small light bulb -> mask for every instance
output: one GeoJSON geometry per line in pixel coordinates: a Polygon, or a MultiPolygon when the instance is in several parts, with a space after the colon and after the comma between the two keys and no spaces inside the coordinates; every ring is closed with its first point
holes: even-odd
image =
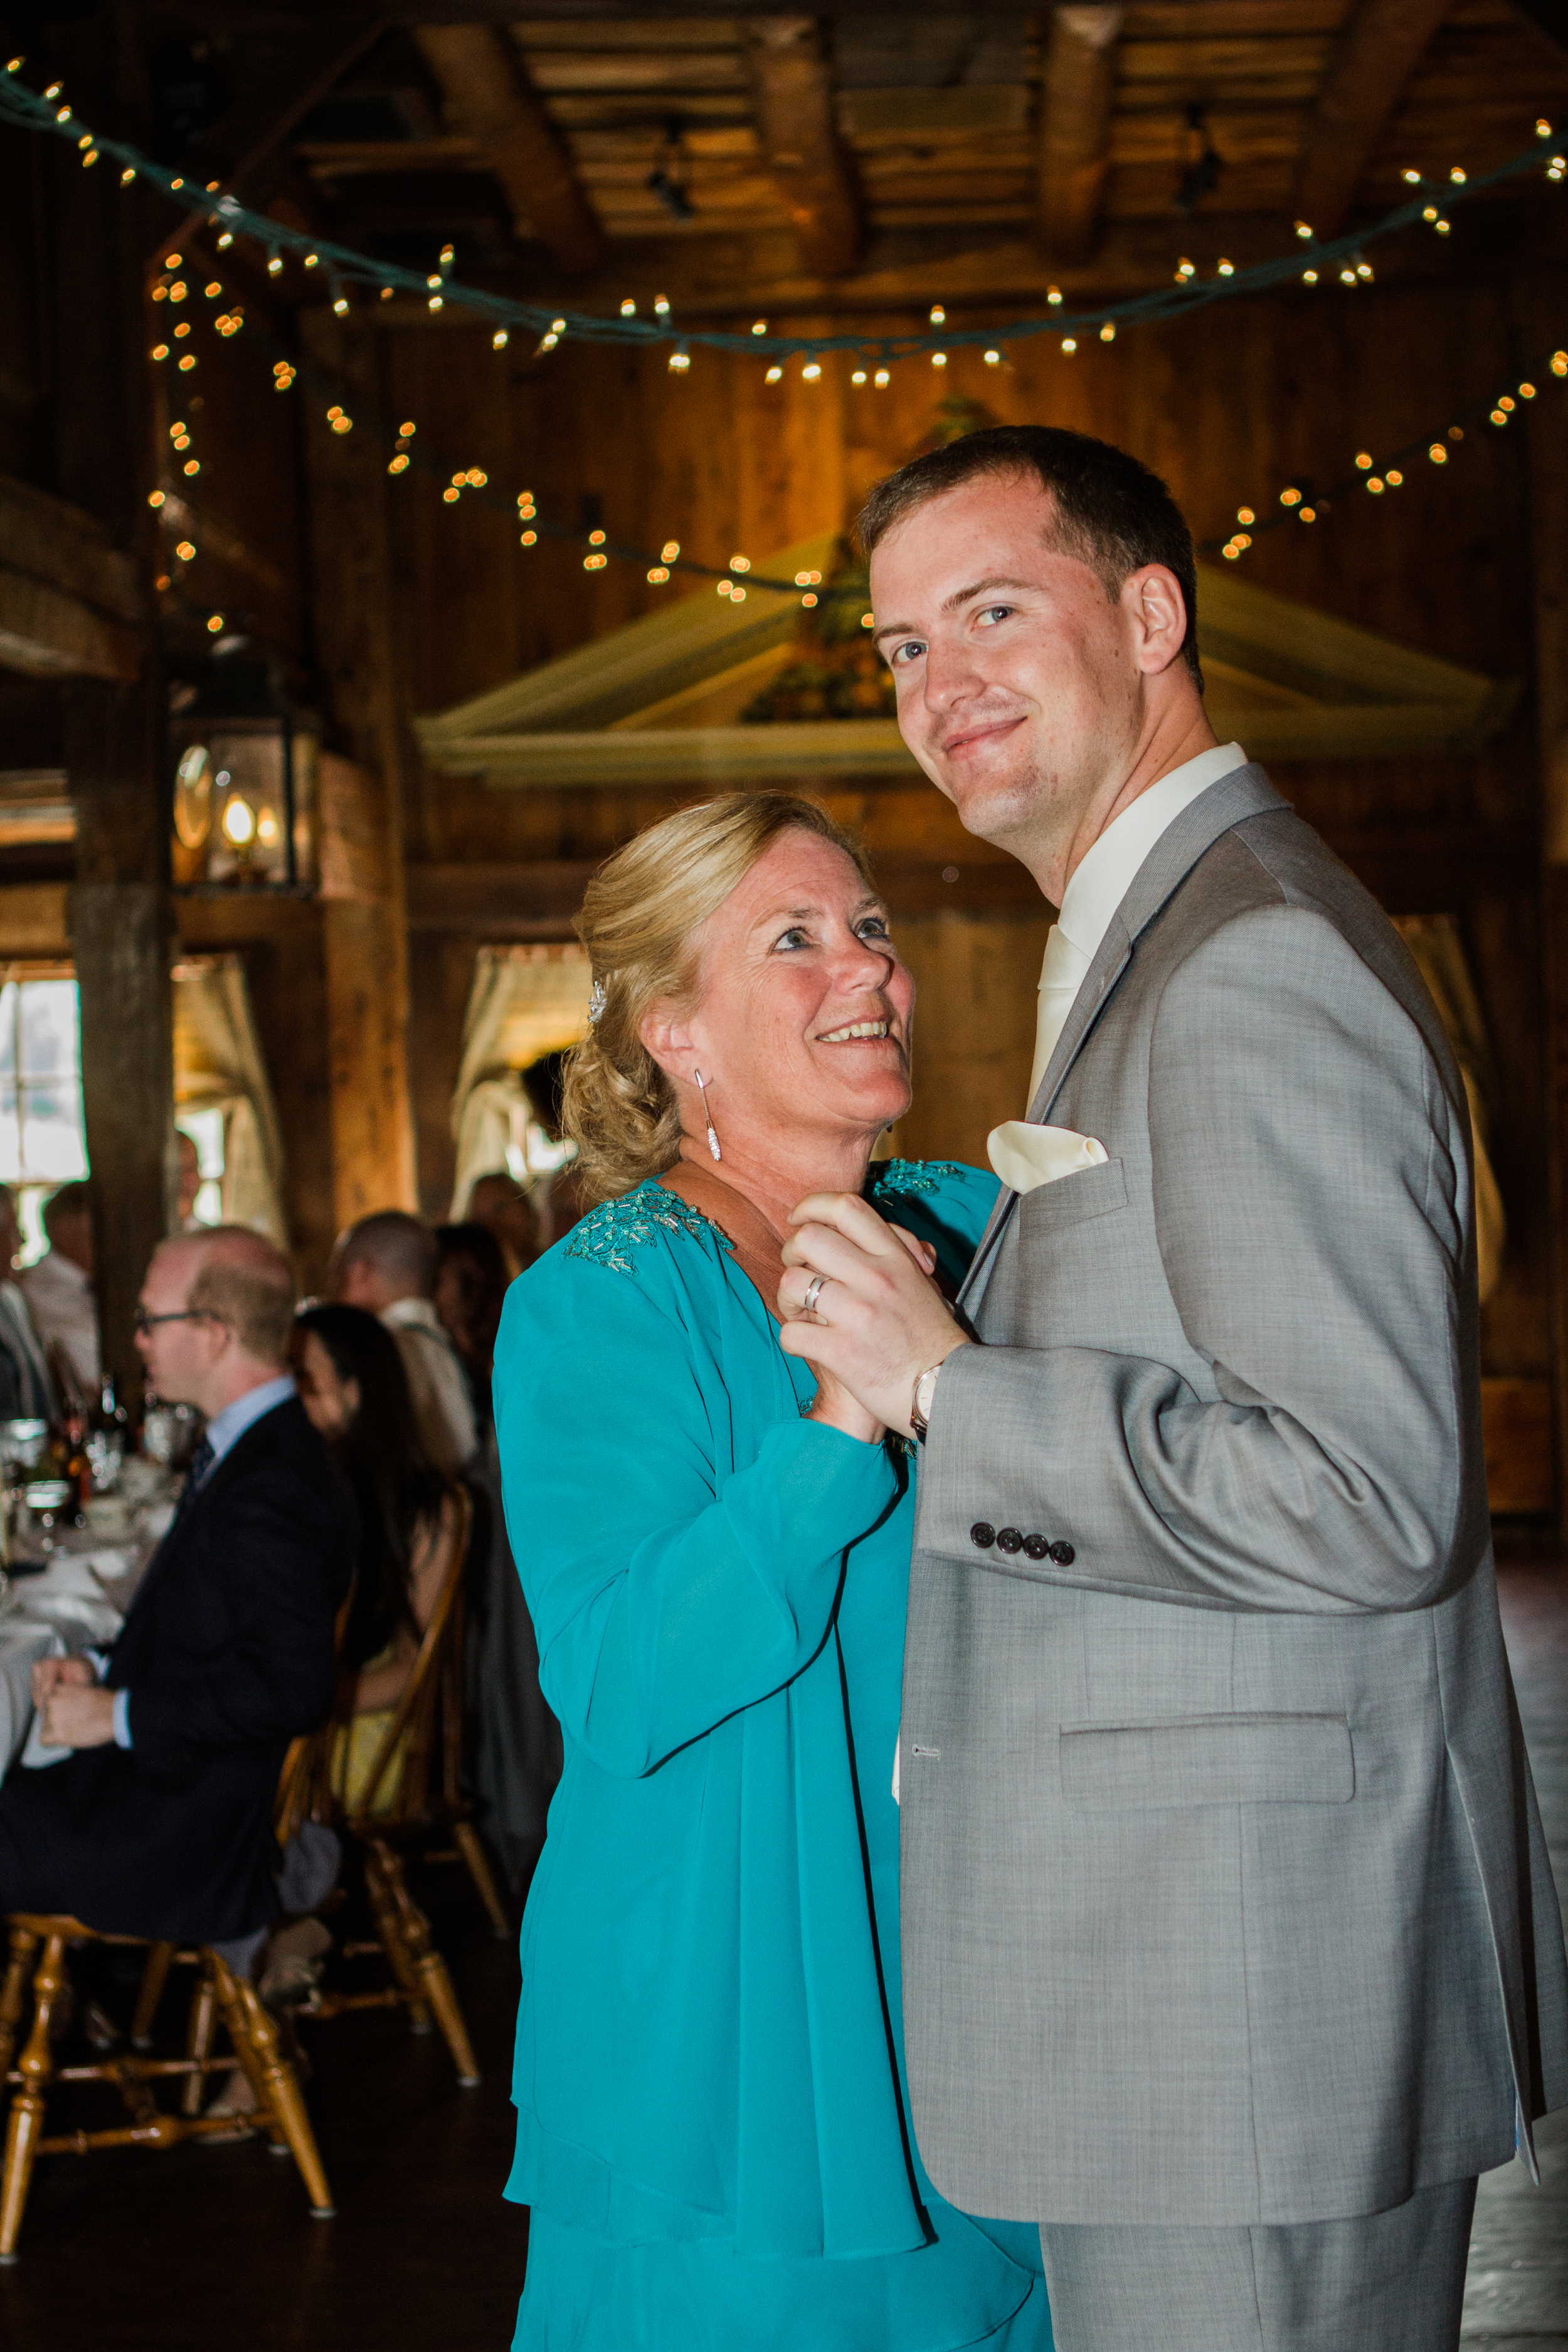
{"type": "Polygon", "coordinates": [[[1002,364],[1003,355],[999,350],[991,349],[986,351],[984,354],[984,363],[989,367],[994,367],[1002,364]]]}
{"type": "Polygon", "coordinates": [[[876,371],[873,380],[876,388],[886,388],[890,381],[890,372],[886,368],[876,371]]]}
{"type": "Polygon", "coordinates": [[[948,362],[948,354],[944,352],[937,352],[931,354],[931,362],[933,368],[945,368],[948,362]]]}
{"type": "Polygon", "coordinates": [[[764,381],[768,383],[774,383],[782,379],[784,372],[783,367],[775,364],[766,371],[764,381]]]}
{"type": "MultiPolygon", "coordinates": [[[[222,831],[231,845],[237,849],[243,849],[254,840],[257,827],[255,812],[243,797],[235,795],[226,802],[222,819],[222,831]]],[[[222,616],[215,616],[220,625],[222,616]]]]}
{"type": "Polygon", "coordinates": [[[1107,322],[1100,329],[1100,338],[1102,342],[1110,343],[1115,341],[1117,331],[1113,322],[1107,322]]]}
{"type": "Polygon", "coordinates": [[[507,348],[509,341],[509,331],[504,329],[499,329],[492,334],[492,348],[498,351],[507,348]]]}
{"type": "Polygon", "coordinates": [[[944,308],[940,304],[935,304],[930,309],[929,319],[931,325],[941,325],[945,323],[946,315],[944,308]]]}
{"type": "Polygon", "coordinates": [[[851,383],[857,385],[864,385],[868,380],[867,372],[862,369],[853,371],[851,376],[851,383]]]}
{"type": "Polygon", "coordinates": [[[809,362],[802,369],[803,381],[814,383],[820,379],[823,371],[819,362],[809,362]]]}
{"type": "Polygon", "coordinates": [[[753,322],[751,331],[753,336],[761,336],[766,334],[768,323],[765,319],[759,319],[753,322]]]}
{"type": "Polygon", "coordinates": [[[1249,525],[1256,520],[1254,510],[1248,506],[1239,507],[1237,512],[1237,519],[1238,523],[1244,525],[1249,525]]]}

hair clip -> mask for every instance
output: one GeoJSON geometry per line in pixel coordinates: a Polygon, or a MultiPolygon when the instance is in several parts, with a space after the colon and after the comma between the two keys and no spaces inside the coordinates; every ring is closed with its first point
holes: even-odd
{"type": "Polygon", "coordinates": [[[599,979],[594,979],[591,987],[588,1010],[588,1019],[590,1025],[596,1024],[603,1014],[606,1001],[606,990],[605,982],[599,979]]]}

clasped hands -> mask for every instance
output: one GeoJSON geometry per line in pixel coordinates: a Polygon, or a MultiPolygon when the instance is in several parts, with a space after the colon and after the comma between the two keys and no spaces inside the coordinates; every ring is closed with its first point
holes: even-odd
{"type": "Polygon", "coordinates": [[[916,1378],[969,1340],[934,1282],[935,1255],[929,1245],[887,1221],[858,1195],[817,1193],[802,1200],[791,1215],[792,1233],[782,1249],[786,1270],[778,1291],[782,1347],[810,1362],[821,1383],[813,1414],[868,1441],[889,1429],[909,1436],[916,1378]]]}
{"type": "Polygon", "coordinates": [[[74,1656],[37,1661],[31,1668],[32,1696],[39,1719],[40,1743],[49,1747],[85,1748],[112,1742],[114,1693],[100,1685],[89,1660],[74,1656]]]}

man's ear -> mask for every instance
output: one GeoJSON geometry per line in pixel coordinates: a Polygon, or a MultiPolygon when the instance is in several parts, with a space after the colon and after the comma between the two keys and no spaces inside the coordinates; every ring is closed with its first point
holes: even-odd
{"type": "Polygon", "coordinates": [[[1135,571],[1123,584],[1121,601],[1133,625],[1135,656],[1139,668],[1149,676],[1163,672],[1182,657],[1187,622],[1185,596],[1173,572],[1163,565],[1152,564],[1135,571]]]}
{"type": "Polygon", "coordinates": [[[668,1001],[659,999],[646,1012],[638,1024],[639,1040],[662,1072],[672,1080],[684,1080],[689,1076],[689,1063],[695,1044],[689,1017],[679,1014],[668,1001]]]}

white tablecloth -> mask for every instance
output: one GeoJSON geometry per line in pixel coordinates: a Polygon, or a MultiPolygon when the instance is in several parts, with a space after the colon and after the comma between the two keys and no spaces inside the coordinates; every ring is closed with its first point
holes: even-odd
{"type": "Polygon", "coordinates": [[[61,1654],[65,1645],[56,1626],[12,1617],[0,1621],[0,1777],[8,1769],[25,1742],[33,1714],[29,1673],[35,1661],[48,1655],[61,1654]]]}
{"type": "MultiPolygon", "coordinates": [[[[0,1777],[10,1769],[26,1743],[33,1718],[29,1670],[37,1659],[110,1645],[122,1622],[121,1612],[105,1597],[101,1580],[122,1571],[125,1562],[117,1552],[100,1550],[90,1554],[58,1554],[46,1573],[16,1579],[0,1622],[0,1777]]],[[[62,1760],[68,1748],[26,1757],[27,1763],[62,1760]]]]}

